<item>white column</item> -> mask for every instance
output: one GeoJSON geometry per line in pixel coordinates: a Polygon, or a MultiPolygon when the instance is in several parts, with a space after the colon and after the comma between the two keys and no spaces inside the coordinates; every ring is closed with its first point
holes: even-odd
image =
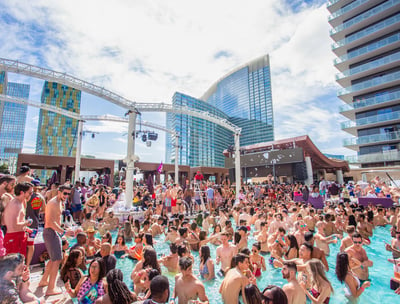
{"type": "Polygon", "coordinates": [[[361,174],[362,180],[364,182],[368,182],[367,177],[367,172],[366,174],[365,172],[361,174]]]}
{"type": "Polygon", "coordinates": [[[79,181],[81,160],[82,139],[83,133],[83,121],[81,120],[78,121],[77,140],[76,152],[75,161],[75,178],[74,182],[79,181]]]}
{"type": "Polygon", "coordinates": [[[133,195],[133,178],[134,164],[135,142],[135,136],[136,116],[136,112],[130,110],[129,114],[128,135],[127,152],[126,165],[127,163],[126,170],[126,177],[125,181],[126,181],[125,205],[128,210],[132,207],[133,195]]]}
{"type": "Polygon", "coordinates": [[[178,177],[179,171],[179,166],[178,162],[179,158],[179,136],[177,133],[175,136],[175,184],[178,184],[179,182],[179,175],[178,177]]]}
{"type": "Polygon", "coordinates": [[[236,186],[236,197],[238,200],[239,194],[239,192],[241,188],[241,174],[240,155],[240,135],[239,133],[235,133],[235,139],[234,137],[235,145],[235,172],[236,182],[235,180],[236,186]]]}
{"type": "Polygon", "coordinates": [[[343,172],[340,168],[339,170],[336,170],[336,179],[338,183],[342,185],[344,183],[343,172]]]}
{"type": "Polygon", "coordinates": [[[313,173],[312,164],[310,156],[306,156],[305,159],[307,174],[307,178],[305,182],[306,185],[311,185],[313,182],[313,173]]]}

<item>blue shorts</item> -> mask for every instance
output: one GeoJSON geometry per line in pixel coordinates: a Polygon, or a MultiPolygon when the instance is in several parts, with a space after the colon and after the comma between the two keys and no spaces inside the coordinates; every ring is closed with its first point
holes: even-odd
{"type": "Polygon", "coordinates": [[[201,205],[201,199],[195,199],[196,203],[199,205],[201,205]]]}
{"type": "Polygon", "coordinates": [[[72,212],[77,212],[82,210],[82,204],[72,204],[71,207],[72,212]]]}

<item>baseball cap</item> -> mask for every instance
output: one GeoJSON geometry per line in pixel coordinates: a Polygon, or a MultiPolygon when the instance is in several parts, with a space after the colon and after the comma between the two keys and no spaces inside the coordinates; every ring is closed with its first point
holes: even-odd
{"type": "Polygon", "coordinates": [[[246,226],[241,226],[237,229],[239,230],[243,230],[244,232],[248,232],[248,230],[246,226]]]}
{"type": "Polygon", "coordinates": [[[24,173],[29,171],[30,169],[30,167],[23,165],[25,166],[21,166],[20,169],[20,173],[24,173]]]}
{"type": "Polygon", "coordinates": [[[40,186],[40,181],[35,179],[30,182],[36,187],[40,186]]]}

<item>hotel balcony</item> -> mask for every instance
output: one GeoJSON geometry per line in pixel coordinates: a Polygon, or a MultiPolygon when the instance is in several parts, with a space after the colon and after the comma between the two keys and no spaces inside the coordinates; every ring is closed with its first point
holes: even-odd
{"type": "Polygon", "coordinates": [[[362,78],[374,73],[382,72],[383,71],[392,69],[400,65],[400,50],[398,52],[382,57],[372,61],[367,62],[363,64],[342,72],[335,75],[337,82],[343,87],[350,86],[353,80],[362,78]]]}
{"type": "Polygon", "coordinates": [[[348,69],[353,64],[373,57],[383,53],[389,52],[396,49],[400,47],[400,32],[398,31],[372,43],[365,45],[365,46],[349,52],[344,55],[334,59],[334,64],[336,68],[340,71],[344,71],[348,69]]]}
{"type": "Polygon", "coordinates": [[[400,122],[400,111],[396,111],[398,112],[394,112],[376,115],[359,119],[355,121],[346,121],[341,123],[341,129],[357,137],[357,132],[358,130],[366,127],[370,128],[382,126],[389,124],[400,122]]]}
{"type": "Polygon", "coordinates": [[[353,1],[354,0],[328,0],[327,4],[327,8],[331,14],[337,11],[342,7],[345,6],[353,1]]]}
{"type": "Polygon", "coordinates": [[[332,51],[339,57],[345,55],[348,50],[355,47],[388,34],[392,32],[397,30],[400,22],[400,13],[399,13],[365,28],[348,36],[345,38],[332,44],[332,51]]]}
{"type": "Polygon", "coordinates": [[[358,151],[359,150],[359,146],[363,146],[371,144],[375,144],[379,143],[379,144],[396,142],[400,142],[400,131],[395,131],[397,132],[392,132],[384,134],[377,134],[366,136],[362,136],[355,138],[344,139],[343,141],[343,145],[348,148],[354,150],[358,151]]]}
{"type": "Polygon", "coordinates": [[[400,101],[400,89],[399,91],[389,92],[373,97],[363,99],[354,102],[350,104],[345,104],[340,107],[339,110],[341,114],[351,120],[355,120],[355,113],[361,111],[359,110],[366,111],[394,105],[398,104],[400,101]]]}
{"type": "Polygon", "coordinates": [[[388,0],[350,19],[330,30],[330,34],[332,39],[336,41],[344,39],[348,35],[361,29],[369,25],[385,18],[389,16],[400,9],[400,2],[397,0],[388,0]]]}
{"type": "Polygon", "coordinates": [[[365,0],[357,0],[352,2],[350,1],[344,1],[340,3],[341,8],[338,6],[336,6],[337,10],[334,11],[333,8],[334,3],[327,8],[331,13],[328,18],[328,20],[332,27],[336,27],[340,24],[354,16],[356,16],[369,9],[373,7],[376,3],[375,1],[365,0]],[[343,6],[341,5],[348,2],[349,4],[343,6]]]}
{"type": "Polygon", "coordinates": [[[353,99],[352,99],[354,94],[360,95],[369,93],[370,92],[382,90],[399,85],[400,85],[400,71],[396,70],[398,71],[390,72],[381,76],[378,76],[362,82],[356,84],[349,87],[338,90],[337,96],[347,103],[351,103],[353,99]]]}
{"type": "Polygon", "coordinates": [[[356,164],[357,163],[381,163],[399,161],[400,159],[400,152],[397,150],[393,150],[391,151],[387,151],[380,153],[376,153],[363,155],[349,156],[345,157],[345,161],[346,160],[350,163],[356,164]]]}

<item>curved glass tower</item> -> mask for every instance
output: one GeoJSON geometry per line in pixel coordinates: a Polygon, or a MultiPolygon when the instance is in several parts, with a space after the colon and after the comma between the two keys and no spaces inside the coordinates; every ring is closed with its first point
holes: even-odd
{"type": "MultiPolygon", "coordinates": [[[[265,55],[235,69],[213,84],[199,99],[179,93],[175,93],[172,104],[206,111],[225,119],[242,128],[242,134],[240,140],[241,146],[274,140],[272,103],[269,56],[265,55]]],[[[167,114],[167,127],[176,130],[180,135],[179,141],[180,151],[179,164],[193,166],[224,167],[224,158],[222,151],[233,144],[233,136],[230,131],[199,118],[191,117],[187,115],[167,114]]],[[[175,162],[175,150],[172,143],[175,141],[167,134],[166,147],[166,162],[175,162]]]]}

